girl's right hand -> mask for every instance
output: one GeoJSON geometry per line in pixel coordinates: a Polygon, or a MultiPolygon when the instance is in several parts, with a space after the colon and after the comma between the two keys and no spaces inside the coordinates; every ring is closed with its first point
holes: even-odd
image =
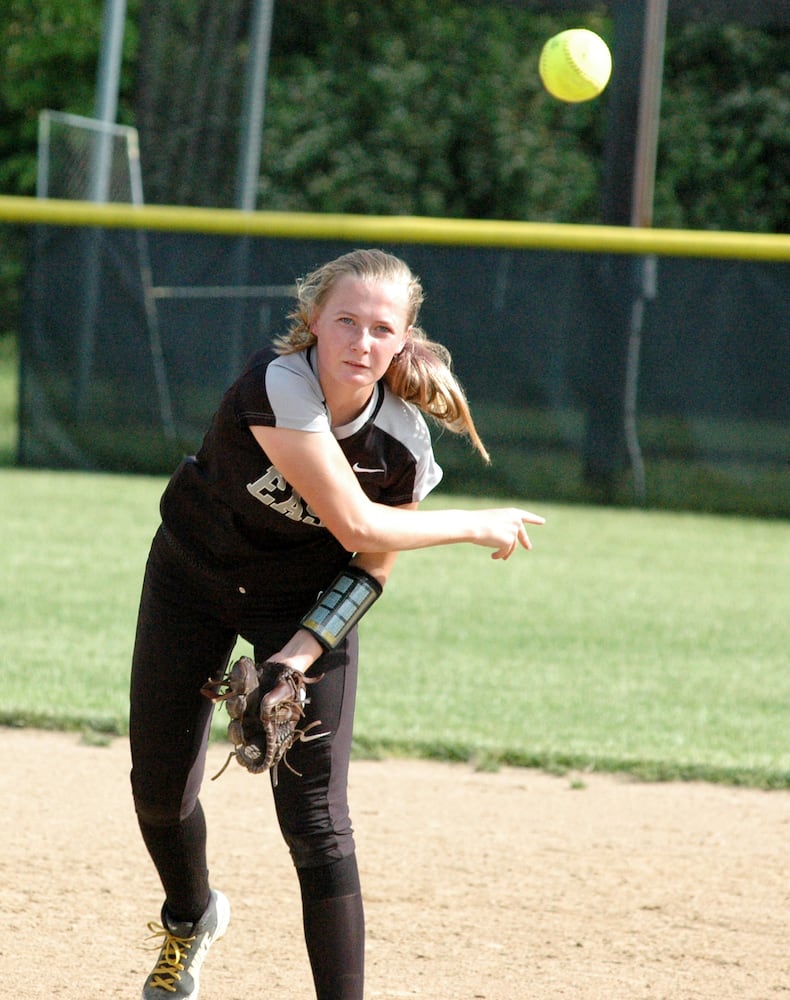
{"type": "Polygon", "coordinates": [[[477,512],[479,519],[479,535],[474,539],[475,543],[495,550],[492,554],[493,559],[507,560],[520,545],[527,550],[531,549],[532,545],[524,524],[544,525],[545,518],[525,510],[517,508],[497,508],[477,512]]]}

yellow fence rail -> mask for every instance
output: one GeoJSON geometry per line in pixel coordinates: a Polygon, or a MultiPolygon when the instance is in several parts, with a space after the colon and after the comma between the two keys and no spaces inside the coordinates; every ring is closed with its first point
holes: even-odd
{"type": "Polygon", "coordinates": [[[0,224],[37,224],[193,232],[219,235],[303,239],[335,239],[369,245],[375,242],[406,243],[668,256],[702,257],[773,261],[790,261],[790,235],[546,223],[520,221],[466,220],[422,217],[276,212],[248,212],[226,209],[104,203],[0,195],[0,224]]]}

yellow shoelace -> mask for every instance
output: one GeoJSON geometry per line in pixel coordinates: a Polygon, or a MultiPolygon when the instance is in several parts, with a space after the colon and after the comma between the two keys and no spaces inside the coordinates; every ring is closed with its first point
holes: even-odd
{"type": "Polygon", "coordinates": [[[151,974],[149,985],[172,992],[176,991],[176,983],[180,980],[185,961],[195,937],[181,938],[175,936],[165,927],[152,921],[147,927],[151,932],[150,939],[160,937],[164,938],[161,948],[159,962],[151,974]]]}

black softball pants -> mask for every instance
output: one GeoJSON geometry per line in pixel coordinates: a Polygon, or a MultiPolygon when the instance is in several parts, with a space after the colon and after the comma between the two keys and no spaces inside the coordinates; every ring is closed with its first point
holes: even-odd
{"type": "MultiPolygon", "coordinates": [[[[193,562],[160,527],[149,554],[140,604],[131,678],[130,704],[131,784],[141,833],[164,886],[167,910],[174,918],[194,920],[204,911],[209,890],[205,822],[199,800],[213,706],[199,691],[207,679],[222,677],[239,634],[253,645],[256,662],[268,658],[294,633],[308,600],[296,615],[274,616],[262,596],[272,585],[262,573],[213,573],[193,562]]],[[[347,783],[357,676],[357,637],[354,631],[338,649],[323,655],[310,673],[325,673],[322,681],[310,686],[305,725],[319,718],[325,737],[294,745],[287,758],[300,777],[281,764],[273,793],[279,825],[299,876],[308,946],[320,1000],[361,996],[362,908],[347,797],[347,783]],[[336,925],[343,940],[336,942],[332,955],[324,954],[327,942],[311,945],[311,938],[319,940],[318,926],[336,925]]],[[[261,776],[250,776],[250,795],[261,793],[261,776]]]]}

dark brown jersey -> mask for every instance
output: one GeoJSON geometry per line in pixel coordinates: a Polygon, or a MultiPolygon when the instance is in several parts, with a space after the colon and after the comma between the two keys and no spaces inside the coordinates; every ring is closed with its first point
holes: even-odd
{"type": "Polygon", "coordinates": [[[241,376],[226,393],[196,456],[186,459],[175,472],[162,499],[162,517],[167,530],[202,561],[220,569],[269,564],[278,572],[296,573],[302,586],[324,586],[328,577],[350,558],[308,505],[277,470],[255,440],[250,428],[257,425],[288,428],[308,432],[332,431],[367,496],[376,502],[394,506],[422,500],[441,480],[441,470],[435,460],[425,419],[417,408],[393,395],[383,382],[378,383],[364,412],[349,425],[332,428],[310,350],[278,358],[268,349],[255,354],[241,376]]]}

